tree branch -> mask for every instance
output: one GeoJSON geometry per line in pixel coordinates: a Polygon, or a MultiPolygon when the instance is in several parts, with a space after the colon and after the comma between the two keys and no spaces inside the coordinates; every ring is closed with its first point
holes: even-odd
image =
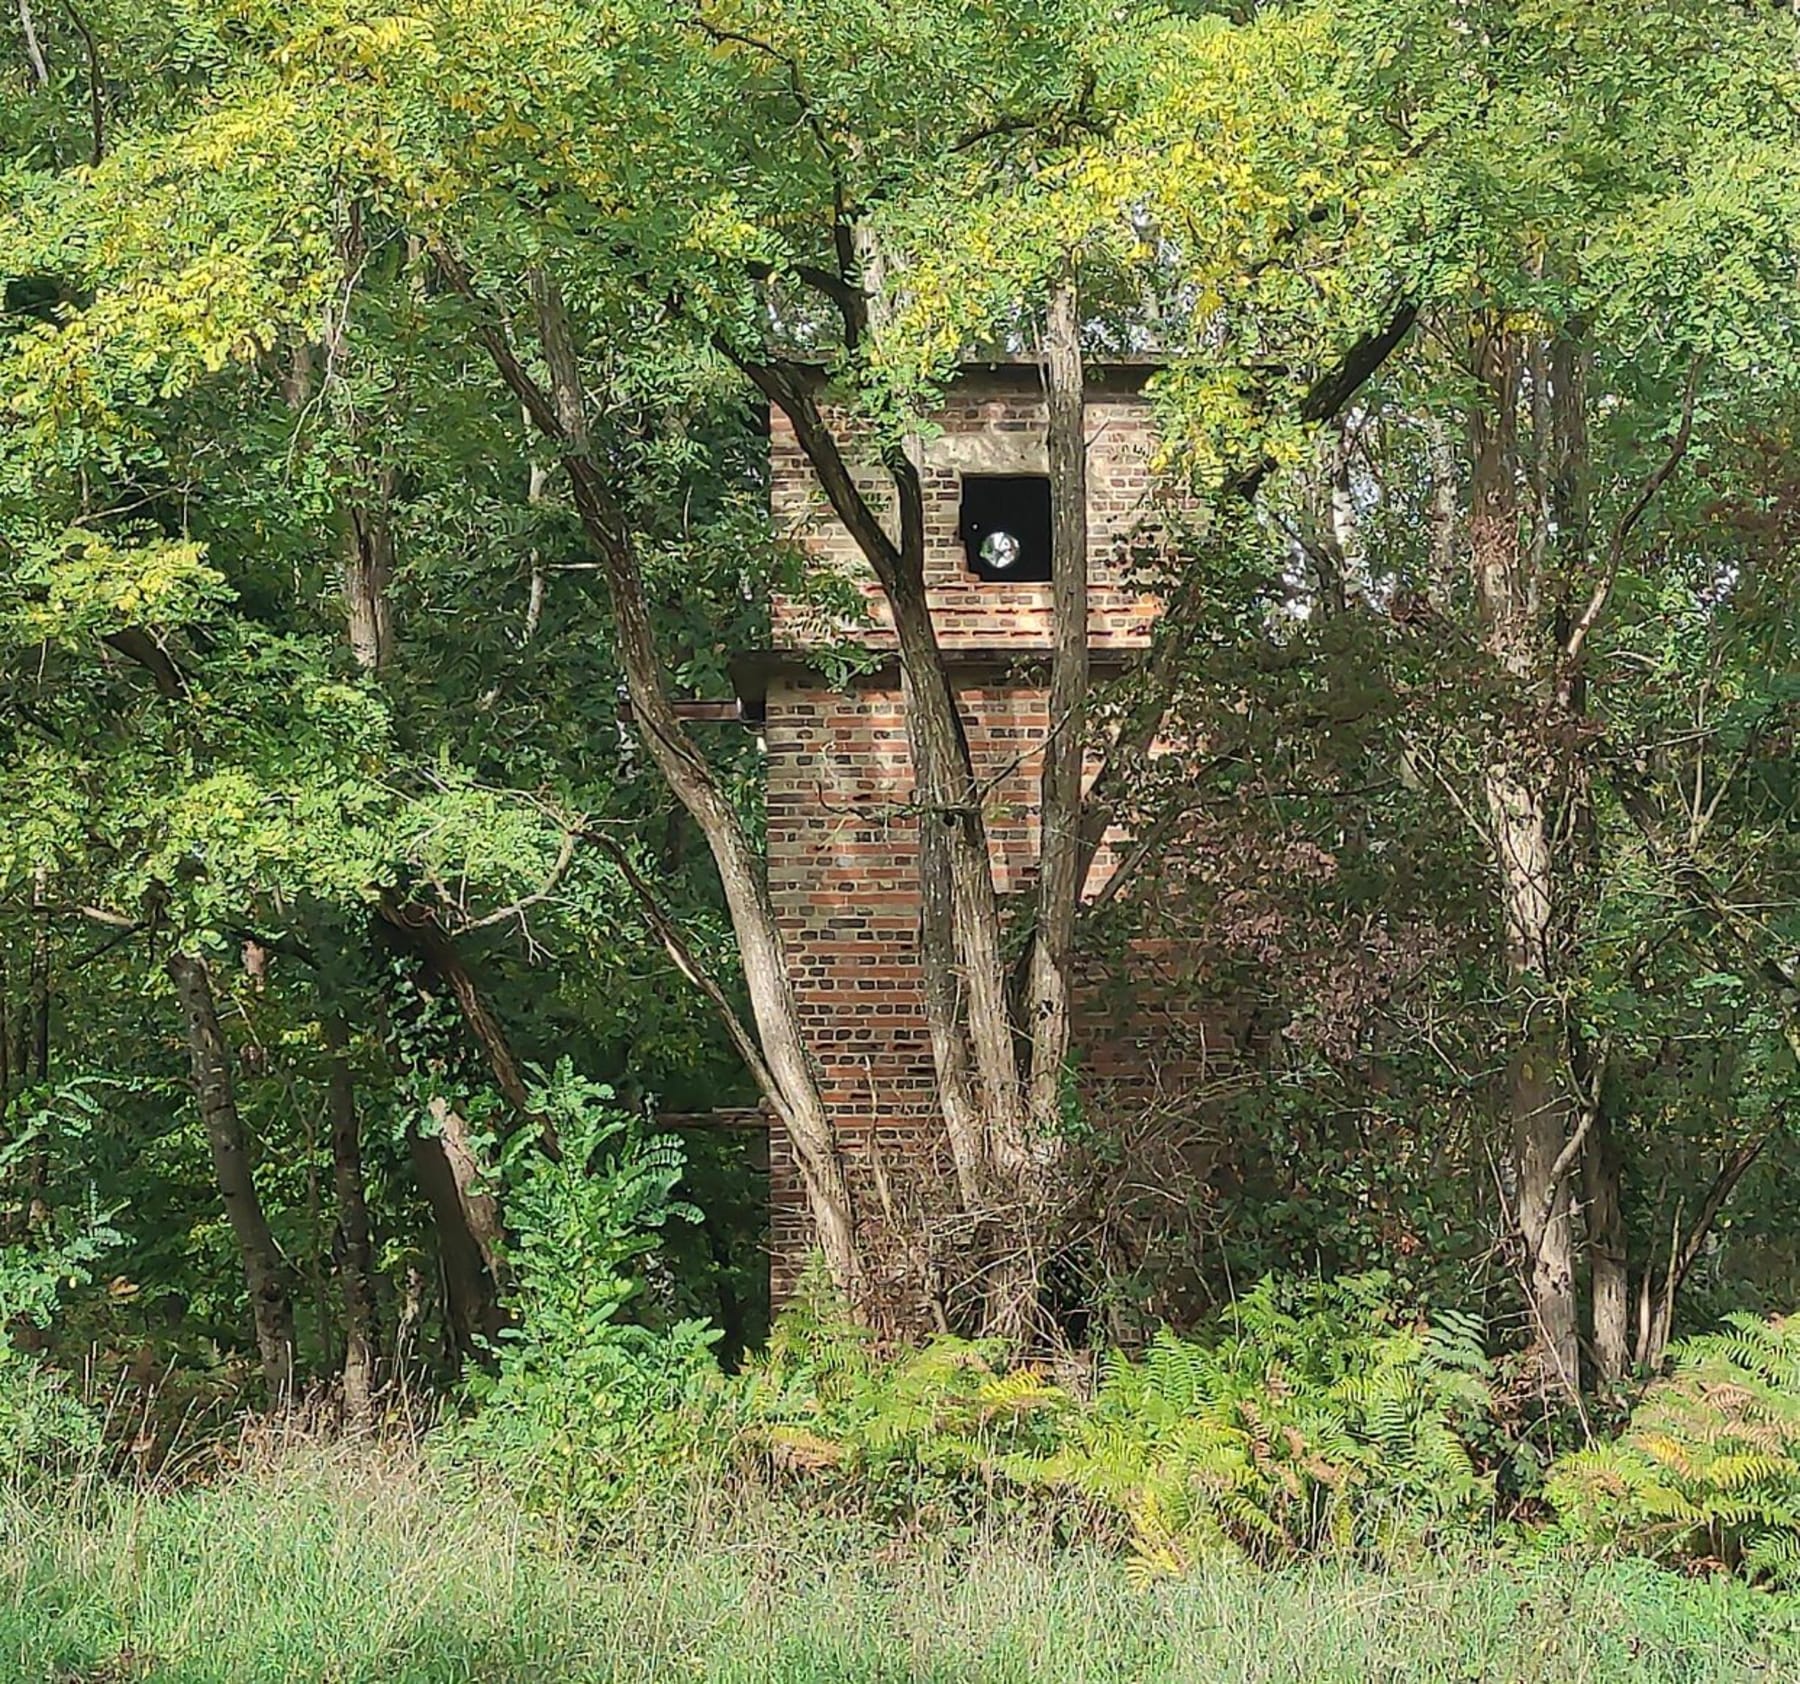
{"type": "Polygon", "coordinates": [[[17,11],[25,42],[27,56],[39,88],[46,89],[50,86],[50,75],[37,32],[29,0],[17,0],[17,11]]]}
{"type": "Polygon", "coordinates": [[[64,0],[64,7],[84,44],[86,59],[91,129],[92,133],[91,163],[96,166],[103,160],[106,148],[104,109],[105,86],[96,39],[72,0],[64,0]]]}
{"type": "MultiPolygon", "coordinates": [[[[1179,602],[1159,623],[1144,675],[1148,681],[1145,698],[1122,723],[1106,750],[1083,805],[1081,880],[1084,886],[1133,766],[1154,744],[1175,692],[1181,644],[1182,609],[1179,602]]],[[[1309,389],[1297,412],[1302,422],[1316,426],[1335,417],[1403,342],[1418,317],[1418,305],[1409,299],[1400,300],[1381,327],[1357,340],[1309,389]]],[[[1221,499],[1230,504],[1251,502],[1276,463],[1267,456],[1226,481],[1221,499]]]]}
{"type": "Polygon", "coordinates": [[[1650,475],[1616,525],[1609,546],[1606,566],[1588,603],[1570,631],[1562,652],[1566,669],[1577,664],[1588,636],[1606,608],[1622,563],[1624,548],[1633,530],[1685,455],[1690,441],[1698,383],[1703,364],[1697,357],[1690,367],[1677,429],[1666,457],[1650,475]]]}
{"type": "Polygon", "coordinates": [[[539,889],[515,902],[477,918],[460,923],[455,933],[463,934],[489,928],[516,917],[550,899],[566,874],[573,859],[580,833],[576,831],[567,831],[557,858],[539,889]]]}
{"type": "Polygon", "coordinates": [[[183,699],[189,693],[186,677],[168,651],[154,635],[142,627],[127,627],[101,637],[104,643],[149,673],[159,694],[168,699],[183,699]]]}
{"type": "Polygon", "coordinates": [[[603,851],[614,863],[639,902],[646,921],[683,977],[709,1000],[763,1095],[782,1117],[787,1117],[780,1088],[764,1061],[757,1042],[720,985],[694,953],[676,923],[624,851],[611,837],[592,829],[583,829],[576,836],[603,851]]]}

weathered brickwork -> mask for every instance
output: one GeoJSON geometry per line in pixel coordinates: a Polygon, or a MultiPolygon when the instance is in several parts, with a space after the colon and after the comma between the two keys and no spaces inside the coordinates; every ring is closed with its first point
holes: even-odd
{"type": "MultiPolygon", "coordinates": [[[[969,372],[934,418],[937,431],[915,450],[922,484],[927,540],[926,570],[934,619],[944,647],[1048,649],[1051,635],[1051,592],[1049,584],[996,584],[978,580],[968,571],[959,526],[962,474],[1039,474],[1046,472],[1045,412],[1033,366],[969,372]]],[[[1156,600],[1131,584],[1129,543],[1169,505],[1151,473],[1155,435],[1148,401],[1127,376],[1090,392],[1087,415],[1090,547],[1090,627],[1093,646],[1100,650],[1142,646],[1157,611],[1156,600]]],[[[862,636],[873,648],[892,648],[891,620],[884,600],[851,535],[836,520],[784,416],[771,417],[771,491],[777,531],[823,566],[839,570],[862,588],[874,626],[862,636]]],[[[792,602],[776,602],[775,641],[778,649],[803,650],[819,641],[820,627],[792,602]]],[[[854,464],[860,489],[886,514],[893,499],[885,476],[878,468],[854,464]]]]}
{"type": "MultiPolygon", "coordinates": [[[[919,911],[911,773],[896,671],[888,667],[837,687],[804,659],[822,629],[795,605],[778,603],[775,621],[779,651],[766,694],[769,872],[808,1038],[864,1202],[876,1201],[871,1155],[900,1184],[943,1154],[918,968],[919,911]]],[[[1043,472],[1044,414],[1035,368],[970,371],[936,418],[941,431],[919,448],[927,511],[929,585],[940,639],[950,657],[977,766],[989,788],[987,815],[997,888],[1010,895],[1031,887],[1038,855],[1037,794],[1048,715],[1044,681],[1050,634],[1050,586],[979,581],[967,570],[959,529],[960,474],[1043,472]]],[[[1147,642],[1158,604],[1127,579],[1130,540],[1158,515],[1150,409],[1129,375],[1089,395],[1090,640],[1098,663],[1117,662],[1147,642]]],[[[1093,979],[1076,1034],[1094,1093],[1155,1093],[1194,1081],[1207,1064],[1204,1029],[1163,1025],[1155,1010],[1120,1009],[1118,990],[1093,979]]],[[[863,635],[875,650],[892,648],[885,603],[850,537],[833,518],[790,431],[778,415],[771,424],[772,494],[778,525],[822,565],[840,568],[862,588],[876,629],[863,635]]],[[[811,1247],[806,1208],[792,1162],[779,1138],[772,1143],[772,1281],[779,1300],[811,1247]]],[[[1145,952],[1146,981],[1179,960],[1145,952]]],[[[1092,889],[1105,883],[1111,852],[1098,861],[1092,889]]],[[[881,476],[868,472],[861,481],[873,494],[881,476]]]]}

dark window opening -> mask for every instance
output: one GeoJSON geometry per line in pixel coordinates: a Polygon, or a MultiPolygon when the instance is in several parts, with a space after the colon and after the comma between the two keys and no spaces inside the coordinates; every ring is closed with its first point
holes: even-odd
{"type": "Polygon", "coordinates": [[[986,583],[1047,582],[1051,580],[1051,485],[1047,476],[1038,475],[964,476],[962,486],[960,527],[969,570],[986,583]]]}

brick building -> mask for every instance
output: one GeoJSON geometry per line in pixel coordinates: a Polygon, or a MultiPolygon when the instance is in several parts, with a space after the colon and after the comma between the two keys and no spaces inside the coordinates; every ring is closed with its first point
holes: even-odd
{"type": "MultiPolygon", "coordinates": [[[[808,1035],[854,1176],[867,1199],[871,1139],[892,1183],[943,1151],[918,968],[919,908],[909,759],[886,603],[849,533],[837,522],[783,415],[770,421],[771,492],[777,532],[861,586],[872,624],[857,637],[881,664],[847,682],[827,676],[822,650],[838,633],[788,601],[774,604],[773,650],[753,665],[766,727],[768,871],[808,1035]]],[[[988,819],[997,888],[1004,894],[1031,886],[1037,858],[1037,804],[1051,629],[1046,421],[1040,369],[1034,361],[965,366],[918,451],[927,523],[927,574],[936,626],[960,694],[977,768],[992,780],[988,819]]],[[[1147,643],[1159,603],[1128,580],[1127,542],[1155,521],[1154,437],[1144,364],[1090,367],[1087,406],[1092,659],[1097,680],[1147,643]]],[[[772,1286],[778,1302],[810,1249],[808,1214],[796,1171],[779,1137],[771,1145],[772,1286]]],[[[1093,1002],[1076,1029],[1086,1071],[1129,1068],[1156,1083],[1145,1025],[1103,1016],[1093,1002]]],[[[878,508],[890,500],[883,474],[858,468],[859,483],[878,508]]],[[[1110,857],[1102,854],[1090,890],[1104,882],[1110,857]]]]}

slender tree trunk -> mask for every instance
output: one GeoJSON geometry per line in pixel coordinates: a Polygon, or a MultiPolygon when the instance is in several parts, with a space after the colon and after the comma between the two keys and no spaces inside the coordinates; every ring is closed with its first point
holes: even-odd
{"type": "Polygon", "coordinates": [[[13,1018],[10,969],[4,950],[0,950],[0,1117],[4,1117],[13,1099],[15,1075],[18,1063],[12,1040],[13,1018]]]}
{"type": "MultiPolygon", "coordinates": [[[[476,1189],[477,1169],[462,1120],[447,1108],[437,1136],[409,1135],[409,1155],[437,1227],[447,1317],[456,1348],[465,1358],[480,1351],[477,1335],[490,1340],[505,1322],[498,1303],[500,1211],[491,1194],[476,1189]]],[[[360,670],[376,678],[390,665],[396,646],[391,588],[394,555],[391,512],[395,476],[377,465],[361,446],[364,422],[352,409],[346,421],[354,443],[350,489],[340,501],[343,566],[341,586],[348,644],[360,670]]],[[[446,982],[503,1095],[517,1108],[526,1109],[526,1092],[508,1041],[451,942],[428,916],[414,919],[398,908],[383,904],[381,920],[446,982]]],[[[337,205],[337,242],[342,288],[326,312],[322,349],[326,380],[348,378],[352,356],[352,304],[368,252],[360,203],[346,196],[337,205]]],[[[307,402],[313,375],[313,357],[298,355],[286,392],[291,407],[307,402]]]]}
{"type": "Polygon", "coordinates": [[[27,1067],[31,1081],[41,1084],[48,1082],[52,1008],[50,914],[47,898],[47,873],[40,867],[34,875],[32,895],[33,933],[29,979],[30,997],[29,1017],[30,1051],[27,1067]]]}
{"type": "MultiPolygon", "coordinates": [[[[758,366],[750,374],[790,421],[829,501],[876,574],[892,613],[903,681],[903,702],[918,828],[923,996],[933,1050],[938,1098],[965,1196],[976,1189],[975,1217],[985,1227],[1016,1230],[999,1242],[1013,1254],[1032,1217],[1030,1134],[980,782],[930,610],[925,580],[923,505],[917,469],[897,448],[883,456],[899,502],[899,542],[890,538],[861,491],[801,374],[758,366]]],[[[995,1275],[1003,1299],[1020,1300],[1005,1278],[1015,1271],[1004,1252],[995,1275]]]]}
{"type": "Polygon", "coordinates": [[[1045,350],[1049,462],[1052,493],[1052,555],[1053,649],[1048,702],[1048,732],[1040,783],[1040,854],[1037,909],[1028,989],[1027,1028],[1030,1040],[1029,1101],[1035,1136],[1041,1141],[1055,1138],[1072,1031],[1072,960],[1081,886],[1081,808],[1090,672],[1088,612],[1088,537],[1084,373],[1079,338],[1079,305],[1073,278],[1066,278],[1054,289],[1049,303],[1045,350]]]}
{"type": "MultiPolygon", "coordinates": [[[[370,671],[385,664],[394,640],[389,588],[393,564],[393,536],[386,512],[385,494],[364,505],[352,503],[346,512],[343,590],[350,644],[360,664],[370,671]]],[[[375,476],[391,491],[392,474],[384,469],[375,476]]]]}
{"type": "Polygon", "coordinates": [[[1039,793],[1040,840],[1036,916],[1028,962],[1022,1027],[1028,1048],[1027,1091],[1029,1139],[997,1141],[997,1170],[1022,1212],[1011,1256],[994,1272],[986,1317],[989,1332],[1028,1337],[1039,1314],[1047,1175],[1059,1150],[1073,1026],[1073,958],[1084,867],[1081,821],[1090,673],[1088,609],[1089,580],[1084,370],[1079,335],[1079,298],[1072,271],[1057,282],[1048,301],[1044,350],[1048,453],[1052,502],[1051,546],[1053,645],[1047,704],[1047,730],[1039,793]]]}
{"type": "Polygon", "coordinates": [[[1624,1381],[1630,1370],[1632,1358],[1631,1315],[1627,1245],[1621,1195],[1621,1156],[1605,1093],[1601,1094],[1583,1151],[1584,1219],[1589,1267],[1593,1353],[1598,1380],[1613,1386],[1624,1381]]]}
{"type": "Polygon", "coordinates": [[[481,1250],[471,1232],[450,1164],[440,1140],[409,1133],[408,1146],[418,1184],[432,1211],[446,1320],[455,1350],[464,1360],[480,1357],[505,1325],[494,1284],[485,1271],[481,1250]]]}
{"type": "MultiPolygon", "coordinates": [[[[757,853],[732,802],[683,728],[668,695],[645,587],[630,530],[592,453],[578,359],[560,298],[547,275],[533,277],[533,299],[551,384],[547,393],[518,362],[500,331],[486,324],[476,330],[497,368],[540,431],[560,445],[577,515],[603,569],[612,603],[614,632],[637,728],[665,781],[694,819],[714,858],[733,925],[756,1030],[755,1044],[742,1046],[760,1087],[792,1141],[822,1250],[836,1285],[856,1307],[864,1298],[864,1270],[848,1179],[805,1042],[778,924],[757,853]]],[[[454,287],[480,309],[472,283],[453,257],[439,250],[438,265],[454,287]]]]}
{"type": "Polygon", "coordinates": [[[28,0],[16,0],[17,12],[33,77],[40,89],[47,89],[50,85],[50,75],[36,27],[35,20],[28,0]]]}
{"type": "Polygon", "coordinates": [[[326,1018],[324,1032],[328,1053],[328,1099],[330,1122],[330,1148],[337,1215],[337,1251],[345,1346],[342,1374],[346,1426],[362,1433],[373,1426],[377,1370],[378,1335],[372,1229],[366,1194],[354,1074],[350,1063],[345,1028],[339,1020],[326,1018]]]}
{"type": "MultiPolygon", "coordinates": [[[[342,588],[350,646],[362,670],[376,673],[387,665],[393,649],[394,631],[390,595],[394,553],[390,515],[394,478],[392,471],[377,464],[365,451],[363,419],[350,406],[345,420],[353,448],[349,471],[355,491],[341,500],[343,569],[342,588]]],[[[352,304],[368,254],[361,203],[349,194],[339,194],[336,237],[342,284],[325,316],[324,349],[327,378],[344,379],[351,358],[352,304]]]]}
{"type": "MultiPolygon", "coordinates": [[[[1560,1066],[1564,1042],[1551,991],[1554,948],[1554,755],[1532,727],[1511,723],[1496,733],[1481,780],[1504,929],[1504,963],[1520,1026],[1509,1059],[1506,1097],[1517,1222],[1524,1245],[1528,1308],[1547,1383],[1579,1393],[1580,1356],[1569,1166],[1561,1162],[1571,1114],[1560,1066]]],[[[1516,336],[1498,322],[1476,338],[1479,398],[1471,414],[1472,496],[1469,532],[1471,563],[1484,623],[1484,644],[1499,671],[1513,681],[1527,721],[1541,713],[1540,575],[1520,541],[1518,419],[1521,351],[1516,336]]]]}
{"type": "Polygon", "coordinates": [[[177,953],[166,964],[185,1017],[193,1082],[209,1142],[218,1188],[239,1250],[253,1318],[254,1330],[272,1406],[283,1407],[292,1397],[295,1371],[294,1321],[286,1270],[258,1197],[236,1100],[227,1047],[218,1019],[209,972],[199,956],[177,953]]]}
{"type": "MultiPolygon", "coordinates": [[[[1605,1055],[1595,1058],[1586,1051],[1577,1001],[1568,1002],[1570,1062],[1587,1090],[1587,1133],[1581,1149],[1582,1224],[1587,1261],[1591,1341],[1596,1377],[1614,1387],[1626,1380],[1631,1364],[1629,1262],[1623,1200],[1623,1158],[1614,1121],[1605,1055]]],[[[1543,473],[1559,602],[1553,633],[1559,649],[1567,639],[1573,608],[1568,597],[1591,563],[1591,469],[1586,406],[1589,362],[1584,325],[1578,317],[1558,332],[1547,348],[1549,447],[1543,473]]],[[[1577,900],[1575,884],[1595,871],[1600,847],[1587,769],[1572,760],[1564,765],[1565,847],[1570,856],[1568,901],[1577,900]]],[[[1578,720],[1586,709],[1586,680],[1579,671],[1559,676],[1552,705],[1568,720],[1578,720]]],[[[1572,904],[1562,915],[1566,931],[1575,918],[1572,904]]]]}
{"type": "Polygon", "coordinates": [[[1668,1266],[1654,1294],[1650,1286],[1651,1271],[1646,1270],[1640,1303],[1638,1364],[1649,1371],[1659,1367],[1667,1351],[1677,1298],[1686,1279],[1703,1254],[1719,1214],[1744,1176],[1756,1163],[1784,1121],[1777,1116],[1756,1135],[1728,1154],[1708,1189],[1691,1223],[1683,1229],[1679,1206],[1672,1231],[1668,1266]]]}
{"type": "MultiPolygon", "coordinates": [[[[920,973],[938,1102],[966,1213],[974,1218],[988,1324],[1012,1331],[1038,1295],[1024,1090],[983,803],[956,691],[938,643],[926,585],[924,509],[915,437],[888,446],[882,455],[899,509],[899,543],[893,546],[844,465],[833,435],[814,404],[782,405],[838,514],[852,532],[890,601],[900,650],[903,713],[919,817],[917,867],[921,900],[920,973]]],[[[852,347],[883,335],[889,323],[887,267],[878,241],[866,220],[846,228],[858,303],[845,324],[852,347]]],[[[763,387],[780,404],[787,384],[763,387]]]]}
{"type": "MultiPolygon", "coordinates": [[[[987,1223],[993,1193],[991,1156],[987,1122],[978,1097],[970,1043],[965,1024],[961,971],[946,957],[956,952],[955,922],[946,840],[937,826],[921,821],[918,832],[918,881],[920,896],[920,979],[927,1027],[931,1042],[937,1101],[954,1165],[962,1208],[981,1226],[987,1223]]],[[[911,680],[902,668],[902,702],[910,713],[911,680]]],[[[991,1236],[978,1234],[975,1245],[984,1250],[991,1236]]]]}

